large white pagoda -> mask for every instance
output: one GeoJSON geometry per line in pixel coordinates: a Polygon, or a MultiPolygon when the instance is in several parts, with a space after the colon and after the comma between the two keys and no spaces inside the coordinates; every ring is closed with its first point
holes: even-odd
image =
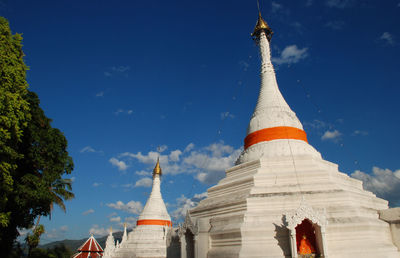
{"type": "Polygon", "coordinates": [[[152,190],[144,208],[137,221],[137,226],[128,235],[126,229],[126,224],[124,227],[124,232],[121,243],[115,244],[111,229],[106,242],[106,247],[104,250],[104,258],[113,258],[117,257],[130,258],[165,258],[167,255],[167,240],[169,239],[172,223],[161,194],[160,188],[162,171],[158,159],[156,165],[153,171],[153,181],[152,190]]]}
{"type": "Polygon", "coordinates": [[[234,166],[226,171],[226,177],[215,186],[208,189],[208,196],[189,212],[184,223],[179,229],[182,257],[274,257],[312,257],[349,258],[360,257],[399,258],[400,254],[393,242],[388,222],[379,219],[378,211],[388,209],[388,202],[363,189],[361,181],[352,178],[338,170],[338,165],[322,159],[321,154],[309,144],[301,123],[284,99],[278,87],[270,55],[270,42],[273,32],[260,15],[252,35],[258,44],[261,56],[261,87],[256,107],[250,121],[244,143],[244,149],[234,166]]]}

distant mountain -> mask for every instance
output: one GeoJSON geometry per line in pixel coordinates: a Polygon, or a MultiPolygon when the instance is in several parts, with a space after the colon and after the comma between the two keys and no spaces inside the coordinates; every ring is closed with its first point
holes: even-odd
{"type": "MultiPolygon", "coordinates": [[[[77,252],[77,249],[90,237],[88,236],[89,237],[78,240],[71,240],[67,239],[60,241],[56,241],[42,245],[37,246],[40,248],[49,249],[53,248],[58,245],[64,245],[70,250],[73,252],[77,252]]],[[[102,236],[104,237],[96,238],[96,239],[103,249],[105,248],[105,244],[107,237],[108,236],[102,236]]],[[[113,233],[113,235],[116,242],[117,240],[121,243],[123,233],[122,231],[118,232],[113,233]]]]}

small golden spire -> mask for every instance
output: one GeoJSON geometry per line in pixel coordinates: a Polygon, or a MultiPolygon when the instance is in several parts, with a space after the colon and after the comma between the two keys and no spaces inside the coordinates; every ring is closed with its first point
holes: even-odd
{"type": "Polygon", "coordinates": [[[112,226],[110,226],[110,231],[112,234],[112,226]]]}
{"type": "Polygon", "coordinates": [[[124,229],[125,228],[127,227],[127,223],[125,221],[123,225],[124,225],[124,229]]]}
{"type": "Polygon", "coordinates": [[[265,31],[267,37],[270,42],[273,32],[272,30],[264,19],[262,18],[260,10],[259,12],[259,16],[256,25],[252,34],[251,35],[252,37],[257,38],[258,38],[261,32],[261,31],[265,31]]]}
{"type": "Polygon", "coordinates": [[[156,165],[153,171],[153,177],[158,174],[159,175],[161,176],[162,175],[162,171],[159,163],[159,159],[158,157],[156,165]]]}

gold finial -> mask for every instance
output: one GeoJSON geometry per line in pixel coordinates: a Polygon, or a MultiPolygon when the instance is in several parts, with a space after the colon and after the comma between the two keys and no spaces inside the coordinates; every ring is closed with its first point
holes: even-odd
{"type": "Polygon", "coordinates": [[[127,224],[125,221],[123,225],[124,225],[124,228],[126,228],[127,224]]]}
{"type": "Polygon", "coordinates": [[[162,171],[159,163],[159,159],[158,157],[156,165],[153,171],[153,176],[157,175],[157,174],[161,176],[162,175],[162,171]]]}
{"type": "Polygon", "coordinates": [[[112,226],[110,226],[110,231],[112,234],[112,226]]]}
{"type": "Polygon", "coordinates": [[[261,31],[265,31],[267,38],[270,41],[273,34],[273,32],[272,30],[264,19],[262,18],[261,13],[259,10],[259,16],[256,25],[252,34],[250,35],[256,39],[258,38],[261,32],[261,31]]]}

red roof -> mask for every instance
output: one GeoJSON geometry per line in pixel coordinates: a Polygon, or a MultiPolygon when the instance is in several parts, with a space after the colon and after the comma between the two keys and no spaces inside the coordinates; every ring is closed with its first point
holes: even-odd
{"type": "Polygon", "coordinates": [[[91,237],[82,245],[78,248],[79,253],[76,254],[72,257],[75,258],[86,258],[90,256],[91,258],[99,257],[103,256],[103,249],[93,236],[92,234],[91,237]]]}

